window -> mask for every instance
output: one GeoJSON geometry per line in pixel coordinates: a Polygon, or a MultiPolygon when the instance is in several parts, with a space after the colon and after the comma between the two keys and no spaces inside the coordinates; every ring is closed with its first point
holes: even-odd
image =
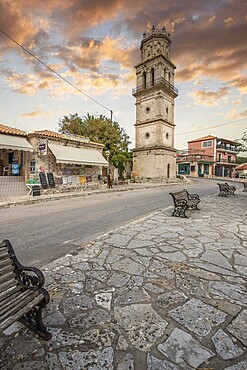
{"type": "Polygon", "coordinates": [[[154,72],[154,68],[151,69],[151,73],[152,87],[154,85],[154,81],[155,77],[154,72]]]}
{"type": "Polygon", "coordinates": [[[145,135],[145,137],[147,140],[150,136],[149,132],[146,132],[145,135]]]}
{"type": "Polygon", "coordinates": [[[213,145],[213,141],[211,140],[207,141],[202,142],[202,146],[203,148],[208,147],[212,147],[213,145]]]}
{"type": "Polygon", "coordinates": [[[168,131],[166,134],[166,139],[170,138],[169,137],[168,131]]]}
{"type": "Polygon", "coordinates": [[[191,165],[191,172],[194,172],[195,170],[195,165],[191,165]]]}
{"type": "Polygon", "coordinates": [[[146,86],[146,72],[144,72],[143,75],[143,84],[145,88],[146,86]]]}
{"type": "Polygon", "coordinates": [[[178,164],[178,174],[190,174],[190,164],[188,163],[184,163],[182,164],[178,164]]]}

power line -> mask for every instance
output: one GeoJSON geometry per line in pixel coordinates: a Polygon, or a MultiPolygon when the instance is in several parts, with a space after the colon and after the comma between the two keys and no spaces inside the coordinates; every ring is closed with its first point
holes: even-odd
{"type": "Polygon", "coordinates": [[[47,64],[42,61],[27,49],[23,46],[20,44],[9,35],[1,29],[0,30],[0,31],[17,45],[20,47],[31,56],[44,66],[50,71],[56,75],[65,82],[67,83],[79,92],[97,104],[109,111],[110,111],[112,118],[112,110],[105,106],[88,95],[78,88],[73,84],[59,74],[54,70],[47,65],[47,64]]]}
{"type": "Polygon", "coordinates": [[[231,124],[232,123],[238,122],[241,121],[246,120],[246,118],[242,118],[244,119],[234,120],[236,121],[231,121],[226,123],[213,126],[210,126],[204,129],[198,129],[190,131],[188,131],[180,133],[175,134],[176,136],[185,134],[190,133],[201,131],[203,131],[219,127],[231,124]]]}

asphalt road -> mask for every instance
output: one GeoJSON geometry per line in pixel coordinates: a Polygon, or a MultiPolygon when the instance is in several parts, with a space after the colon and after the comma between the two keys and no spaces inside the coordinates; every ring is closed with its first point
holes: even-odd
{"type": "MultiPolygon", "coordinates": [[[[37,267],[41,267],[45,264],[74,250],[80,246],[89,242],[97,237],[126,223],[144,216],[153,212],[172,205],[172,199],[168,192],[173,191],[179,191],[186,187],[190,193],[196,193],[200,195],[207,194],[217,194],[218,190],[217,181],[213,180],[199,179],[195,179],[191,184],[187,184],[158,188],[141,189],[129,191],[94,194],[88,196],[57,200],[29,205],[22,205],[17,207],[0,209],[0,240],[9,239],[13,245],[16,253],[21,263],[25,265],[33,265],[37,267]]],[[[237,183],[237,187],[241,188],[241,184],[237,183]]]]}

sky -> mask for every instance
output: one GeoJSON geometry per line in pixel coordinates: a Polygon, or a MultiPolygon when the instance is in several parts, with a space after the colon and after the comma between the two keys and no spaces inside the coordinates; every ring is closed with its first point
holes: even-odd
{"type": "Polygon", "coordinates": [[[101,114],[110,118],[112,110],[114,118],[130,137],[132,149],[135,145],[135,99],[132,95],[132,89],[136,87],[135,65],[141,61],[140,46],[144,31],[150,30],[153,24],[157,28],[165,27],[171,34],[171,60],[177,67],[175,73],[175,86],[179,91],[179,95],[175,100],[175,148],[180,149],[187,148],[187,142],[196,138],[212,135],[232,140],[240,139],[247,130],[247,23],[247,0],[65,0],[0,0],[0,123],[29,132],[44,129],[58,131],[60,120],[65,116],[76,113],[83,118],[88,114],[96,116],[101,114]],[[34,58],[23,48],[38,58],[41,62],[34,58]],[[56,72],[61,78],[51,71],[56,72]]]}

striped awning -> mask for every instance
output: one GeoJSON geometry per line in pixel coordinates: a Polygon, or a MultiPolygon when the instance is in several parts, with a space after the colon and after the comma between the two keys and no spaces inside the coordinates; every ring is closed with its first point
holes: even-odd
{"type": "Polygon", "coordinates": [[[0,149],[8,149],[13,150],[26,151],[33,152],[33,148],[26,139],[25,137],[15,136],[14,135],[0,134],[0,149]]]}
{"type": "Polygon", "coordinates": [[[50,149],[56,158],[56,162],[58,163],[75,164],[96,165],[103,166],[108,166],[108,162],[107,161],[99,151],[92,149],[88,149],[72,147],[60,145],[52,144],[49,143],[48,145],[50,149]]]}

